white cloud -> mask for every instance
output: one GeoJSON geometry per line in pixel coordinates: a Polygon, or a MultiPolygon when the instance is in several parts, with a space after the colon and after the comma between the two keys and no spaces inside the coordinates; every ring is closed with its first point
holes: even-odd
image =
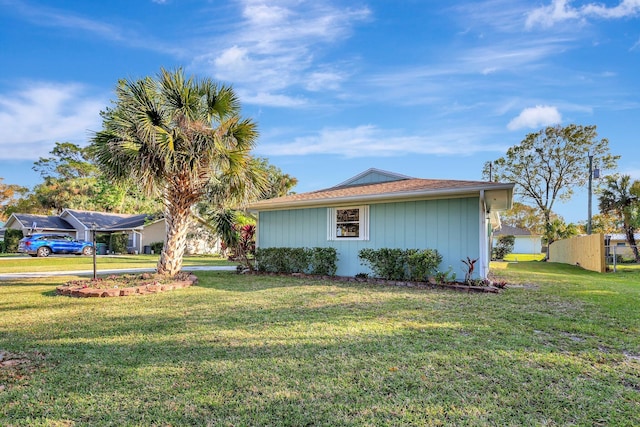
{"type": "Polygon", "coordinates": [[[312,91],[332,90],[336,90],[340,87],[340,83],[345,79],[345,76],[340,73],[336,72],[326,71],[319,71],[317,72],[313,72],[309,74],[305,86],[307,90],[312,91]]]}
{"type": "Polygon", "coordinates": [[[0,159],[34,159],[47,155],[56,141],[63,142],[68,141],[83,145],[87,142],[90,130],[98,130],[101,124],[100,111],[106,104],[106,100],[86,96],[84,87],[76,84],[61,84],[33,83],[16,93],[0,94],[0,159]]]}
{"type": "Polygon", "coordinates": [[[488,134],[486,129],[481,130],[470,127],[458,130],[450,130],[433,136],[415,135],[405,135],[398,131],[380,128],[373,125],[362,125],[352,128],[326,128],[313,135],[294,138],[293,142],[276,144],[261,144],[257,150],[259,154],[273,156],[299,156],[323,154],[329,154],[338,155],[349,158],[364,157],[382,157],[403,156],[409,154],[453,155],[470,155],[478,152],[497,151],[503,151],[505,147],[492,144],[484,144],[479,141],[480,134],[488,134]]]}
{"type": "Polygon", "coordinates": [[[599,3],[589,3],[579,7],[575,7],[571,6],[572,0],[552,0],[551,4],[534,9],[527,14],[526,27],[531,28],[538,25],[544,28],[552,27],[557,23],[569,20],[583,21],[590,17],[594,17],[608,19],[616,19],[636,16],[640,14],[640,0],[622,0],[617,6],[609,7],[603,5],[599,3]]]}
{"type": "Polygon", "coordinates": [[[537,107],[526,108],[515,118],[508,123],[507,128],[510,130],[516,130],[524,128],[534,128],[556,124],[560,123],[562,119],[561,115],[557,108],[552,106],[535,106],[537,107]]]}
{"type": "MultiPolygon", "coordinates": [[[[316,1],[306,1],[276,0],[268,3],[256,0],[241,0],[242,18],[235,28],[225,33],[223,37],[216,38],[208,45],[216,47],[198,56],[194,62],[194,68],[203,69],[218,80],[231,81],[254,100],[267,99],[266,94],[276,97],[283,96],[284,91],[293,88],[315,91],[319,89],[338,90],[345,74],[332,71],[335,67],[322,61],[321,56],[324,48],[348,37],[356,23],[368,19],[371,13],[367,8],[351,9],[341,9],[316,1]]],[[[291,105],[301,105],[297,102],[291,105]]]]}
{"type": "Polygon", "coordinates": [[[243,102],[243,103],[257,105],[275,107],[282,107],[291,108],[304,106],[308,104],[308,100],[304,98],[298,98],[285,95],[265,92],[246,92],[239,89],[238,93],[243,102]]]}
{"type": "Polygon", "coordinates": [[[611,19],[614,19],[633,16],[640,14],[640,0],[622,0],[619,5],[612,7],[607,7],[600,4],[593,3],[583,6],[582,11],[585,15],[589,15],[594,16],[611,19]]]}

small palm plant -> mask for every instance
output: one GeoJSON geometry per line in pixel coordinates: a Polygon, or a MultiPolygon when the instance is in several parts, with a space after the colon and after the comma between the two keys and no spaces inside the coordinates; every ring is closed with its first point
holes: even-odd
{"type": "Polygon", "coordinates": [[[465,282],[466,284],[470,284],[475,268],[475,263],[479,260],[477,259],[471,259],[470,257],[466,257],[466,260],[461,260],[461,261],[465,266],[465,282]]]}

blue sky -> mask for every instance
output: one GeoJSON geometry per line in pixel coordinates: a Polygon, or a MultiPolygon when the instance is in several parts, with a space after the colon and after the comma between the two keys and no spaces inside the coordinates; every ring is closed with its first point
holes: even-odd
{"type": "MultiPolygon", "coordinates": [[[[0,0],[0,175],[6,183],[33,186],[40,178],[31,168],[34,161],[48,153],[58,140],[86,144],[92,132],[101,129],[99,111],[109,105],[117,79],[154,75],[162,68],[182,67],[189,73],[231,83],[240,95],[244,113],[258,122],[261,134],[256,153],[299,180],[298,193],[332,186],[371,167],[423,178],[464,179],[480,180],[483,162],[501,157],[508,147],[519,143],[529,133],[551,124],[597,124],[599,136],[609,138],[611,151],[622,156],[618,170],[640,180],[640,165],[638,127],[640,115],[640,0],[591,1],[545,0],[430,1],[424,0],[120,0],[100,1],[70,0],[46,1],[0,0]]],[[[569,202],[554,207],[568,221],[586,221],[586,190],[582,190],[569,202]]]]}

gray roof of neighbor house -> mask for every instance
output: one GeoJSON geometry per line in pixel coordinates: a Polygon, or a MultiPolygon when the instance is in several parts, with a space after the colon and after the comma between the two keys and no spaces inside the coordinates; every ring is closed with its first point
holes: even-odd
{"type": "Polygon", "coordinates": [[[66,221],[58,216],[50,216],[31,214],[26,214],[14,213],[13,216],[20,222],[23,227],[30,228],[43,228],[55,230],[74,230],[74,228],[66,221]]]}
{"type": "MultiPolygon", "coordinates": [[[[610,238],[611,240],[615,240],[626,241],[627,238],[625,233],[612,233],[610,234],[605,234],[605,238],[610,238]]],[[[634,233],[634,239],[638,242],[636,243],[640,244],[640,233],[634,233]]]]}
{"type": "Polygon", "coordinates": [[[502,224],[500,228],[494,231],[494,235],[498,236],[502,235],[509,236],[507,235],[520,236],[531,236],[535,234],[530,231],[522,228],[509,226],[502,224]]]}
{"type": "MultiPolygon", "coordinates": [[[[422,199],[431,197],[454,196],[462,196],[466,194],[477,194],[481,191],[501,190],[506,192],[505,196],[510,200],[514,184],[478,181],[411,178],[396,174],[396,179],[383,182],[347,185],[339,185],[326,189],[259,201],[250,205],[249,209],[255,211],[296,207],[336,205],[342,203],[371,203],[375,202],[422,199]]],[[[354,182],[351,178],[347,183],[354,182]]],[[[379,172],[372,168],[370,171],[379,172]]],[[[364,173],[355,177],[361,177],[364,173]]]]}
{"type": "Polygon", "coordinates": [[[147,214],[119,214],[77,210],[65,209],[62,215],[69,214],[75,218],[88,228],[92,228],[93,224],[96,224],[96,228],[100,230],[116,230],[141,228],[147,220],[151,220],[152,216],[147,214]]]}

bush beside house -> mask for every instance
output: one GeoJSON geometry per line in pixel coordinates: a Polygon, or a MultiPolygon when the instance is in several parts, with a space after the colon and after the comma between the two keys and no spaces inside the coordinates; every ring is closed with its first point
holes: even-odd
{"type": "Polygon", "coordinates": [[[17,253],[19,241],[24,237],[22,230],[10,229],[6,229],[4,236],[4,240],[0,244],[0,253],[17,253]]]}

